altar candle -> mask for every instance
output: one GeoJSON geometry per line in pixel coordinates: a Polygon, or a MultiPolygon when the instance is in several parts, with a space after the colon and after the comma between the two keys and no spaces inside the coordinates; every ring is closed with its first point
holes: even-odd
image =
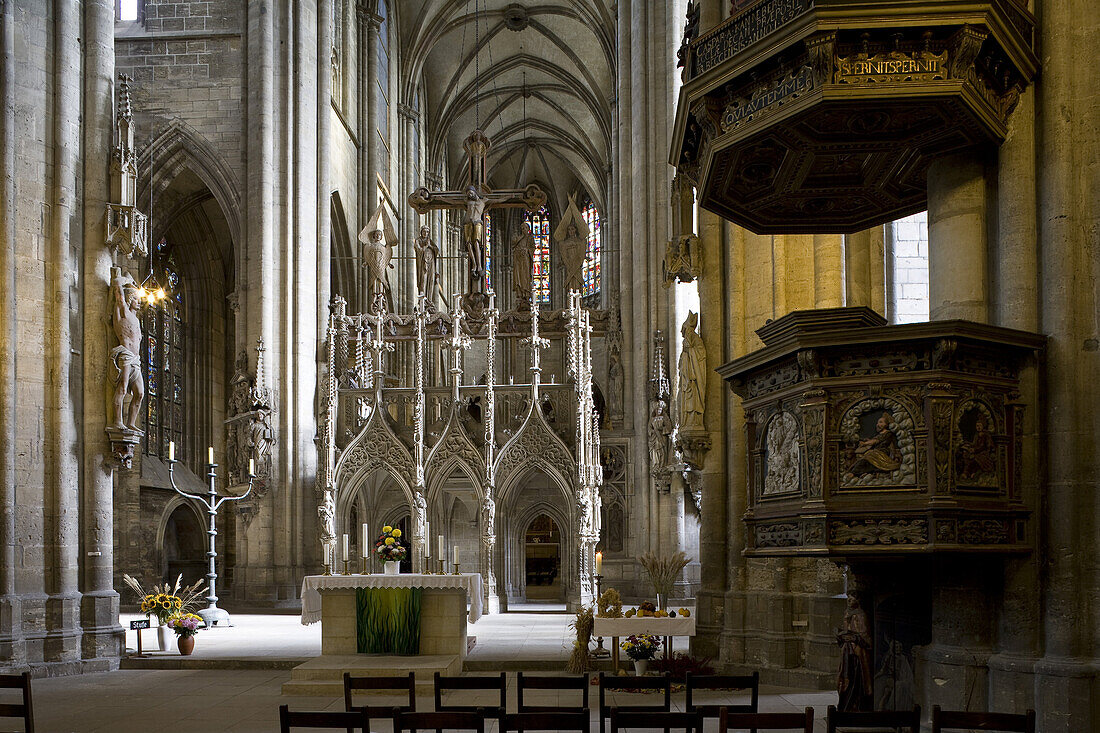
{"type": "Polygon", "coordinates": [[[369,557],[370,549],[368,523],[362,523],[361,526],[360,549],[361,553],[361,557],[365,558],[369,557]]]}
{"type": "Polygon", "coordinates": [[[208,464],[214,465],[214,449],[212,446],[208,448],[208,464]]]}
{"type": "Polygon", "coordinates": [[[249,458],[249,476],[255,476],[255,469],[254,458],[249,458]]]}
{"type": "Polygon", "coordinates": [[[595,557],[595,571],[596,575],[602,575],[602,552],[596,552],[595,557]]]}
{"type": "Polygon", "coordinates": [[[330,545],[326,544],[323,544],[323,549],[324,563],[327,567],[330,563],[330,545]]]}
{"type": "Polygon", "coordinates": [[[453,559],[452,561],[454,565],[460,565],[460,549],[457,545],[453,547],[453,559]]]}
{"type": "Polygon", "coordinates": [[[428,559],[431,557],[430,544],[430,525],[426,520],[425,526],[423,546],[424,548],[424,559],[428,559]]]}
{"type": "Polygon", "coordinates": [[[349,536],[345,532],[342,536],[342,559],[345,563],[349,561],[349,536]]]}
{"type": "Polygon", "coordinates": [[[172,461],[175,459],[175,446],[174,441],[170,441],[169,448],[169,460],[172,461]]]}
{"type": "Polygon", "coordinates": [[[440,561],[443,561],[445,558],[445,553],[444,536],[440,534],[437,539],[437,556],[440,561]]]}

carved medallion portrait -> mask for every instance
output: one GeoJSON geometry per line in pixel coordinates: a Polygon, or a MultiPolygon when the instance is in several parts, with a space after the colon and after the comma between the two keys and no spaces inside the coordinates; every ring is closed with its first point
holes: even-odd
{"type": "Polygon", "coordinates": [[[960,406],[957,427],[956,446],[954,458],[957,484],[982,487],[994,487],[998,485],[997,466],[997,447],[994,437],[995,421],[991,412],[984,403],[973,401],[960,406]]]}
{"type": "Polygon", "coordinates": [[[884,397],[861,400],[848,409],[841,421],[841,433],[843,437],[843,457],[841,463],[841,487],[916,485],[915,450],[913,435],[913,421],[906,409],[894,400],[884,397]]]}

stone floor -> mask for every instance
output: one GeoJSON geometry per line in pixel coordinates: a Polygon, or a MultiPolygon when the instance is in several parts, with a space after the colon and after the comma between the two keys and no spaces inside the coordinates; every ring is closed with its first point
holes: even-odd
{"type": "MultiPolygon", "coordinates": [[[[278,730],[278,707],[285,703],[295,710],[341,710],[342,700],[335,697],[283,697],[280,688],[290,677],[290,665],[319,654],[320,626],[302,627],[296,615],[233,615],[234,628],[200,631],[192,661],[211,667],[204,669],[126,669],[114,672],[35,680],[33,688],[37,729],[51,733],[273,733],[278,730]],[[240,668],[280,665],[284,668],[240,668]]],[[[515,665],[516,660],[565,662],[571,643],[568,615],[541,613],[532,607],[524,612],[485,617],[469,629],[479,640],[468,661],[480,671],[489,672],[493,666],[515,665]]],[[[798,711],[807,706],[814,706],[822,732],[825,707],[836,700],[835,694],[762,687],[759,706],[762,711],[798,711]]],[[[418,709],[431,710],[433,703],[430,697],[418,698],[418,709]]],[[[673,695],[673,709],[683,709],[683,692],[673,695]]],[[[153,659],[181,660],[176,653],[154,654],[153,659]]],[[[509,683],[509,707],[514,710],[514,682],[509,683]]],[[[373,730],[388,731],[390,726],[382,721],[373,730]]],[[[134,632],[128,632],[127,646],[134,647],[134,632]]],[[[596,687],[591,688],[591,704],[597,703],[596,687]]],[[[555,693],[549,693],[545,705],[556,702],[555,693]]],[[[371,704],[386,700],[372,697],[371,704]]]]}

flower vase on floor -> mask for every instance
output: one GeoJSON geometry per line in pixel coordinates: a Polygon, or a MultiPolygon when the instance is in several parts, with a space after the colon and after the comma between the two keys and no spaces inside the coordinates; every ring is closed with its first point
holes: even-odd
{"type": "Polygon", "coordinates": [[[194,636],[181,636],[178,637],[177,643],[178,649],[181,655],[191,655],[195,645],[195,640],[194,636]]]}
{"type": "Polygon", "coordinates": [[[385,561],[384,564],[384,575],[396,575],[400,574],[400,561],[385,561]]]}
{"type": "Polygon", "coordinates": [[[633,660],[635,671],[636,676],[643,676],[646,674],[649,660],[645,659],[633,660]]]}

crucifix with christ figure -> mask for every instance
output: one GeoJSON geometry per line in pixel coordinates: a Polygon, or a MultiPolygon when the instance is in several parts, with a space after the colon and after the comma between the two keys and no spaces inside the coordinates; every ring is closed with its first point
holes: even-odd
{"type": "Polygon", "coordinates": [[[467,296],[471,305],[480,306],[485,299],[486,233],[489,210],[495,208],[523,208],[531,212],[537,211],[548,200],[545,192],[536,184],[529,184],[525,188],[494,191],[487,184],[487,156],[491,142],[482,130],[475,130],[463,143],[470,162],[467,186],[461,191],[431,191],[425,187],[419,187],[409,195],[409,204],[421,216],[431,210],[463,209],[463,237],[469,260],[469,273],[470,281],[467,296]]]}

